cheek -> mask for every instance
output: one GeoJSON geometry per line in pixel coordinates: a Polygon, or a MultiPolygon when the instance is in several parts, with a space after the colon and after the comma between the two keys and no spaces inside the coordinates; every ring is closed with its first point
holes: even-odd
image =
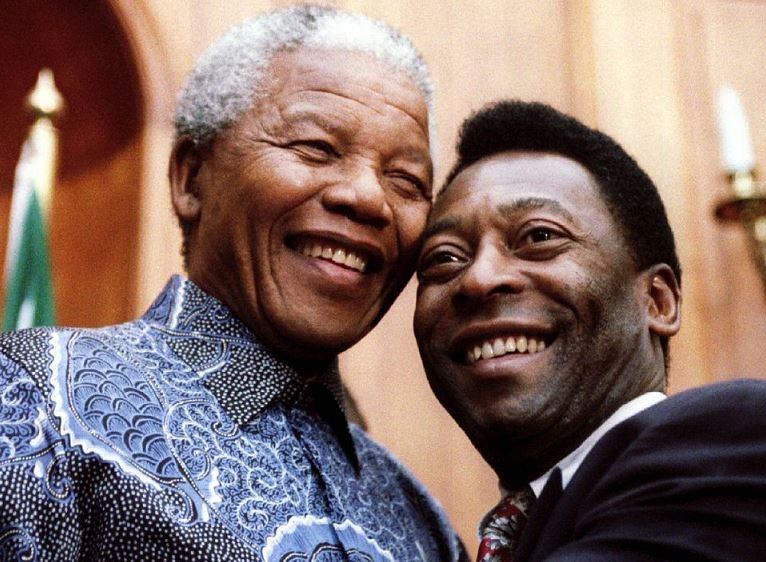
{"type": "Polygon", "coordinates": [[[615,270],[605,266],[599,261],[583,259],[577,260],[561,260],[550,264],[534,278],[538,290],[548,297],[574,312],[578,316],[590,319],[602,317],[606,301],[612,298],[615,294],[624,290],[624,282],[623,275],[618,275],[615,270]]]}
{"type": "Polygon", "coordinates": [[[430,287],[418,293],[414,319],[414,329],[416,337],[423,344],[422,348],[433,347],[439,335],[448,333],[448,330],[441,330],[437,329],[438,324],[445,321],[447,317],[445,304],[449,301],[444,291],[434,287],[430,287]]]}
{"type": "Polygon", "coordinates": [[[238,187],[238,199],[235,204],[246,206],[255,217],[266,217],[275,218],[298,206],[319,191],[322,187],[317,171],[304,166],[297,165],[288,159],[271,155],[250,163],[239,172],[238,187]]]}
{"type": "Polygon", "coordinates": [[[413,322],[414,333],[418,344],[425,344],[429,334],[429,322],[427,322],[428,312],[428,303],[425,297],[418,295],[416,307],[413,322]]]}
{"type": "Polygon", "coordinates": [[[394,214],[396,222],[396,227],[399,244],[401,252],[406,255],[410,255],[414,252],[419,251],[421,238],[425,228],[430,207],[430,203],[426,202],[405,202],[398,205],[394,214]]]}
{"type": "Polygon", "coordinates": [[[589,283],[584,283],[578,293],[577,312],[580,316],[583,331],[589,333],[594,345],[606,350],[627,345],[623,339],[632,340],[632,336],[641,330],[641,320],[638,307],[630,280],[620,275],[605,273],[601,278],[592,278],[589,283]]]}

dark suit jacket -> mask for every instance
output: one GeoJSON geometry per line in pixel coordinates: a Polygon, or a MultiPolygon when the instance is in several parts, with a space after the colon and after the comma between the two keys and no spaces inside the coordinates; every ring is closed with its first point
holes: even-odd
{"type": "Polygon", "coordinates": [[[532,511],[517,551],[516,562],[531,560],[583,561],[692,560],[766,561],[766,381],[739,380],[682,392],[617,425],[601,439],[587,457],[564,492],[549,481],[532,511]]]}

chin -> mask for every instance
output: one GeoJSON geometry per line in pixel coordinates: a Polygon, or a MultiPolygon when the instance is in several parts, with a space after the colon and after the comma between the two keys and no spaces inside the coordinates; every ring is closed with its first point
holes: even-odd
{"type": "Polygon", "coordinates": [[[352,346],[364,337],[369,330],[362,332],[356,330],[352,331],[327,329],[323,330],[315,328],[307,331],[303,325],[303,329],[295,330],[285,338],[288,358],[309,361],[322,361],[331,359],[352,346]]]}
{"type": "Polygon", "coordinates": [[[322,345],[343,351],[355,344],[365,336],[377,325],[381,315],[372,317],[368,314],[360,316],[357,310],[355,314],[343,314],[328,310],[324,315],[310,323],[306,323],[303,328],[310,327],[306,331],[311,333],[310,338],[317,342],[322,342],[322,345]]]}
{"type": "MultiPolygon", "coordinates": [[[[274,347],[288,359],[312,361],[329,359],[351,347],[364,337],[377,323],[379,315],[370,317],[379,306],[371,306],[367,303],[361,305],[357,303],[329,306],[324,306],[321,302],[316,302],[310,310],[301,310],[297,307],[281,310],[279,314],[272,314],[273,321],[269,324],[274,347]]],[[[308,309],[309,303],[303,303],[308,309]]]]}

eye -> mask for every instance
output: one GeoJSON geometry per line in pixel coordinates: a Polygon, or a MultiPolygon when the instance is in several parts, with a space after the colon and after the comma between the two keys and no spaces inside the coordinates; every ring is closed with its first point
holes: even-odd
{"type": "Polygon", "coordinates": [[[455,248],[447,247],[449,248],[441,247],[425,252],[419,262],[417,269],[417,277],[420,282],[431,281],[446,280],[459,272],[467,261],[462,252],[455,248]]]}
{"type": "Polygon", "coordinates": [[[430,181],[425,181],[415,174],[404,170],[392,170],[384,173],[387,180],[400,195],[406,198],[413,199],[431,199],[431,185],[430,181]]]}
{"type": "Polygon", "coordinates": [[[562,236],[552,229],[547,227],[535,227],[529,231],[522,237],[521,244],[524,245],[535,244],[547,242],[558,239],[562,236]]]}
{"type": "Polygon", "coordinates": [[[311,162],[322,163],[329,161],[340,156],[339,152],[335,148],[332,144],[324,140],[314,139],[302,139],[288,144],[287,147],[297,152],[303,158],[311,162]]]}
{"type": "Polygon", "coordinates": [[[514,246],[514,251],[517,256],[523,259],[536,261],[540,261],[554,258],[567,248],[567,242],[572,240],[564,230],[548,225],[541,225],[537,224],[521,230],[514,246]]]}

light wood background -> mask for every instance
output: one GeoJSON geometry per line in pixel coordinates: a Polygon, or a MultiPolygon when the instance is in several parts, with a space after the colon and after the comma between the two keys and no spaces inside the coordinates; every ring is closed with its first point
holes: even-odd
{"type": "MultiPolygon", "coordinates": [[[[617,137],[658,183],[677,236],[684,273],[684,327],[672,344],[671,387],[673,391],[728,378],[766,376],[766,300],[740,228],[718,225],[711,215],[715,202],[729,193],[719,164],[714,100],[719,85],[730,84],[741,94],[749,118],[757,159],[766,161],[766,2],[755,0],[347,0],[332,4],[359,10],[398,26],[415,41],[430,63],[438,91],[439,181],[451,163],[455,128],[468,113],[494,98],[513,97],[546,101],[617,137]]],[[[4,18],[2,40],[16,46],[13,59],[0,58],[16,71],[0,73],[2,115],[20,114],[0,128],[0,221],[6,222],[12,170],[26,125],[18,108],[40,64],[52,65],[71,110],[62,121],[62,175],[52,212],[54,274],[62,324],[97,325],[130,319],[146,308],[171,273],[180,271],[179,238],[170,210],[165,173],[171,134],[169,120],[175,94],[195,59],[216,36],[242,18],[288,2],[257,0],[75,0],[65,3],[30,0],[17,3],[28,17],[4,18]],[[104,42],[103,28],[113,40],[104,42]]],[[[432,397],[421,368],[411,330],[414,289],[411,285],[378,328],[341,359],[346,379],[366,415],[372,434],[402,458],[441,501],[471,551],[476,547],[475,526],[482,513],[498,499],[495,478],[458,429],[432,397]]],[[[9,44],[0,44],[0,53],[8,53],[9,44]]]]}

